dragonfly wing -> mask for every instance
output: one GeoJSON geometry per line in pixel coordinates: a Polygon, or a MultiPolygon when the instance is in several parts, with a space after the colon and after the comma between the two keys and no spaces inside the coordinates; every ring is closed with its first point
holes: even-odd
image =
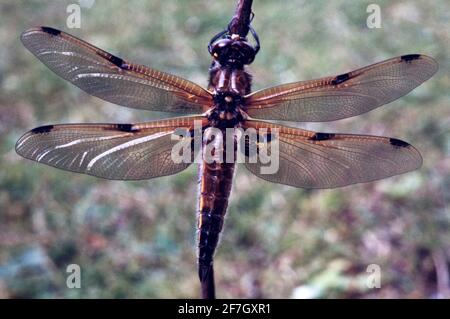
{"type": "Polygon", "coordinates": [[[436,61],[425,55],[412,54],[390,59],[350,72],[335,76],[314,80],[291,83],[261,90],[246,96],[247,113],[253,118],[274,120],[307,122],[330,121],[356,116],[393,101],[406,94],[430,78],[439,69],[436,61]]]}
{"type": "Polygon", "coordinates": [[[16,152],[23,157],[68,171],[87,174],[103,178],[121,180],[139,180],[174,174],[183,170],[188,167],[189,163],[178,163],[172,160],[172,149],[178,141],[173,139],[172,135],[177,129],[193,131],[196,120],[199,125],[203,125],[205,118],[198,116],[169,119],[137,124],[81,124],[49,125],[36,128],[23,135],[16,144],[16,152]]]}
{"type": "Polygon", "coordinates": [[[411,145],[398,139],[383,137],[363,135],[320,133],[282,126],[262,121],[247,121],[244,126],[246,129],[253,128],[259,132],[263,129],[269,129],[267,133],[271,135],[270,142],[262,145],[258,144],[258,152],[262,151],[261,147],[266,147],[266,151],[270,155],[278,158],[278,169],[271,173],[264,174],[261,169],[270,164],[264,164],[259,160],[253,164],[246,161],[245,166],[254,174],[261,178],[271,182],[306,188],[334,188],[357,183],[368,182],[415,170],[421,166],[422,160],[420,153],[411,145]],[[275,140],[277,131],[279,144],[277,153],[273,144],[275,140]]]}
{"type": "Polygon", "coordinates": [[[189,114],[202,113],[211,105],[212,95],[201,87],[185,79],[140,65],[134,64],[124,60],[64,32],[48,27],[38,27],[26,31],[22,34],[21,39],[26,48],[32,52],[37,58],[57,74],[80,88],[86,92],[109,102],[129,107],[154,111],[175,112],[189,114]]]}

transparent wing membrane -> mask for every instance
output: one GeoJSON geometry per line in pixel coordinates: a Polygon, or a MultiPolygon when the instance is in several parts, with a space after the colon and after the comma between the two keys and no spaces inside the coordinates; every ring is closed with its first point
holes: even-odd
{"type": "Polygon", "coordinates": [[[386,60],[354,71],[331,77],[326,77],[321,79],[291,83],[264,89],[251,94],[246,97],[247,112],[252,118],[288,121],[310,122],[331,121],[356,116],[393,101],[406,94],[431,77],[438,69],[437,63],[431,58],[424,55],[412,54],[386,60]]]}
{"type": "Polygon", "coordinates": [[[202,113],[212,105],[212,97],[210,93],[196,84],[176,76],[152,69],[148,67],[131,63],[102,50],[64,32],[49,27],[40,27],[27,30],[22,34],[21,39],[26,48],[32,52],[36,57],[57,74],[86,92],[109,102],[129,107],[154,111],[175,112],[189,114],[202,113]]]}
{"type": "MultiPolygon", "coordinates": [[[[245,166],[254,174],[261,178],[271,182],[306,188],[334,188],[357,183],[368,182],[404,173],[419,168],[422,163],[421,155],[414,147],[407,143],[397,139],[385,137],[362,135],[319,133],[288,127],[260,121],[246,121],[245,128],[251,127],[256,129],[269,128],[269,132],[275,129],[279,131],[279,170],[274,174],[261,174],[261,167],[266,165],[259,161],[255,163],[246,163],[245,166]]],[[[270,146],[274,139],[268,145],[270,146]]]]}
{"type": "Polygon", "coordinates": [[[16,144],[16,152],[23,157],[68,171],[87,174],[108,179],[129,180],[139,180],[174,174],[183,170],[188,167],[189,163],[175,163],[171,157],[172,147],[178,142],[170,137],[177,128],[189,130],[193,129],[195,120],[202,121],[206,119],[200,117],[186,117],[136,124],[74,124],[42,126],[32,130],[23,135],[16,144]]]}

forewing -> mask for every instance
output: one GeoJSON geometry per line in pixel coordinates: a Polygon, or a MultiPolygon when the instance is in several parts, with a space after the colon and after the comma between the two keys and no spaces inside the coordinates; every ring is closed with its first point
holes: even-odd
{"type": "Polygon", "coordinates": [[[188,167],[189,163],[177,163],[172,160],[171,154],[172,148],[178,141],[170,136],[177,129],[193,131],[196,119],[201,126],[205,120],[202,116],[184,117],[137,124],[83,124],[49,125],[36,128],[23,135],[16,144],[16,152],[23,157],[64,170],[92,175],[103,178],[121,180],[139,180],[174,174],[183,170],[188,167]]]}
{"type": "Polygon", "coordinates": [[[409,92],[431,77],[439,69],[436,61],[425,55],[412,54],[390,59],[350,72],[336,76],[315,80],[298,82],[282,85],[258,91],[246,97],[247,113],[252,117],[260,119],[267,119],[289,121],[314,122],[319,121],[331,121],[354,116],[364,113],[395,100],[409,92]]]}
{"type": "Polygon", "coordinates": [[[374,136],[325,133],[320,133],[282,126],[260,121],[246,121],[244,128],[255,128],[258,132],[263,128],[268,128],[271,142],[264,146],[258,145],[258,151],[261,152],[261,147],[267,147],[270,152],[273,148],[275,134],[278,130],[279,152],[279,163],[278,170],[272,174],[262,174],[261,168],[270,164],[263,164],[259,160],[255,163],[245,163],[246,167],[254,174],[263,179],[276,183],[305,188],[334,188],[357,183],[368,182],[412,171],[420,167],[423,162],[420,153],[411,145],[398,139],[374,136]]]}
{"type": "Polygon", "coordinates": [[[129,107],[154,111],[175,112],[189,114],[202,113],[211,105],[212,97],[210,93],[196,84],[176,76],[152,69],[148,67],[131,63],[113,55],[75,37],[61,31],[47,27],[38,27],[26,31],[22,34],[21,39],[26,48],[32,52],[36,57],[58,75],[79,87],[86,92],[109,102],[129,107]]]}

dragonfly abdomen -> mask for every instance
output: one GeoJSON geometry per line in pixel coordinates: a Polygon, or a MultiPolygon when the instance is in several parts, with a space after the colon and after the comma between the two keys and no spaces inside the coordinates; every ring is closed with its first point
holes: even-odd
{"type": "MultiPolygon", "coordinates": [[[[230,195],[234,173],[235,163],[228,163],[225,161],[226,157],[226,147],[221,138],[215,137],[209,142],[214,144],[215,148],[215,152],[221,152],[223,156],[220,160],[218,154],[213,154],[213,160],[207,160],[204,158],[199,168],[199,200],[197,220],[198,224],[197,235],[198,252],[199,276],[201,282],[209,282],[208,278],[213,275],[213,261],[214,253],[218,244],[220,234],[222,230],[224,222],[224,218],[227,211],[228,201],[230,195]]],[[[208,134],[206,131],[204,142],[208,142],[208,134]]]]}
{"type": "Polygon", "coordinates": [[[199,263],[204,264],[208,264],[212,262],[214,252],[218,242],[219,236],[223,226],[224,220],[228,205],[228,200],[231,190],[235,164],[233,163],[213,163],[209,164],[204,162],[200,168],[202,171],[200,183],[200,198],[198,212],[198,228],[197,232],[198,246],[198,253],[199,263]]]}

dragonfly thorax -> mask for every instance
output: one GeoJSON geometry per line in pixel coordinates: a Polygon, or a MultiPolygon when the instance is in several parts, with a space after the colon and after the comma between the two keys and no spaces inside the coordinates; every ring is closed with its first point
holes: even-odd
{"type": "Polygon", "coordinates": [[[211,126],[224,128],[229,127],[234,127],[243,120],[241,108],[242,102],[242,98],[240,95],[228,92],[217,92],[214,96],[214,105],[212,109],[208,112],[208,119],[210,120],[211,126]]]}
{"type": "Polygon", "coordinates": [[[216,92],[216,93],[213,98],[215,105],[224,110],[229,110],[234,109],[242,103],[242,96],[233,92],[216,92]]]}

